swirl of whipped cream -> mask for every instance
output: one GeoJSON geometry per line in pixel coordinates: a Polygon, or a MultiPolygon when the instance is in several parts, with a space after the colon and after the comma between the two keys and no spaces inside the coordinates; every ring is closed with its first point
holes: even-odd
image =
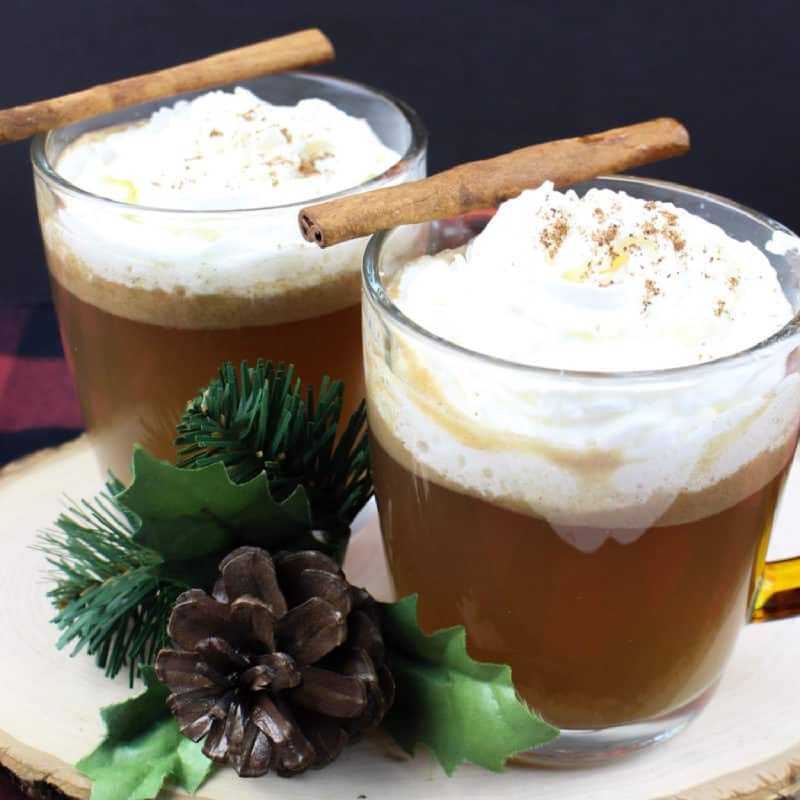
{"type": "Polygon", "coordinates": [[[241,86],[231,92],[215,91],[156,110],[145,123],[86,135],[64,151],[56,165],[60,173],[73,184],[100,196],[136,205],[179,210],[216,210],[256,208],[294,203],[348,189],[380,174],[399,159],[398,153],[383,145],[365,120],[354,118],[322,99],[304,99],[294,106],[272,105],[241,86]]]}
{"type": "MultiPolygon", "coordinates": [[[[41,179],[36,182],[43,235],[54,277],[92,305],[145,322],[157,322],[166,316],[181,328],[218,324],[198,307],[175,303],[168,309],[153,303],[152,292],[183,297],[236,297],[253,301],[251,318],[230,319],[222,326],[273,323],[326,313],[358,303],[358,267],[365,242],[358,241],[324,252],[302,240],[292,204],[357,187],[399,162],[400,155],[384,145],[365,120],[354,118],[322,99],[303,99],[295,106],[275,106],[242,87],[230,92],[216,91],[160,109],[144,122],[86,133],[62,151],[55,168],[65,179],[86,192],[130,205],[121,206],[74,193],[53,196],[41,179]]],[[[421,176],[424,160],[385,177],[388,184],[421,176]]]]}
{"type": "Polygon", "coordinates": [[[768,356],[651,375],[587,375],[558,373],[560,369],[618,373],[695,365],[746,349],[781,329],[793,314],[766,256],[750,243],[731,240],[719,227],[670,204],[640,200],[620,192],[592,189],[582,197],[545,185],[503,205],[483,232],[462,248],[420,258],[402,267],[387,288],[390,298],[405,315],[437,336],[468,349],[539,369],[482,361],[411,334],[390,322],[379,323],[373,305],[365,311],[366,362],[371,426],[379,442],[394,458],[416,474],[513,510],[545,518],[564,539],[589,552],[611,537],[630,542],[652,525],[670,525],[707,517],[751,495],[779,473],[792,454],[800,410],[800,376],[786,365],[797,342],[793,337],[776,345],[768,356]]]}
{"type": "Polygon", "coordinates": [[[399,308],[427,330],[470,349],[519,363],[560,369],[602,371],[628,371],[662,369],[707,361],[744,350],[780,329],[793,315],[767,257],[752,244],[731,239],[721,228],[672,204],[645,201],[606,189],[590,189],[584,197],[555,191],[549,182],[502,205],[485,230],[464,248],[426,258],[408,266],[392,286],[392,296],[399,308]]]}

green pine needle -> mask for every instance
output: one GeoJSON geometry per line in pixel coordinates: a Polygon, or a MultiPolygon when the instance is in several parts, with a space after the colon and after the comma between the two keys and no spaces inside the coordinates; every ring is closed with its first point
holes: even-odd
{"type": "Polygon", "coordinates": [[[286,498],[299,484],[305,488],[310,504],[315,529],[332,533],[348,530],[352,520],[372,495],[364,401],[351,417],[337,442],[344,386],[342,382],[324,378],[316,398],[311,386],[303,399],[300,379],[294,379],[294,367],[260,361],[251,369],[244,360],[238,372],[232,363],[226,363],[219,371],[219,376],[189,404],[178,427],[179,467],[195,468],[222,461],[234,482],[245,482],[265,470],[274,496],[278,499],[286,498]]]}
{"type": "MultiPolygon", "coordinates": [[[[364,402],[338,437],[343,391],[343,382],[324,379],[316,399],[310,386],[303,398],[300,381],[294,379],[293,368],[259,361],[253,370],[243,361],[238,376],[233,364],[224,364],[215,380],[188,407],[178,428],[179,467],[196,468],[223,461],[233,482],[242,483],[266,471],[272,496],[279,501],[289,496],[298,485],[303,487],[310,505],[314,530],[330,534],[346,547],[351,521],[372,495],[364,402]]],[[[110,678],[127,666],[132,684],[139,664],[152,664],[160,648],[167,643],[166,627],[175,599],[187,587],[165,578],[162,556],[132,539],[138,520],[114,499],[126,487],[112,476],[106,492],[89,501],[72,502],[56,522],[56,529],[43,533],[39,546],[55,572],[55,584],[48,594],[58,612],[53,621],[61,631],[57,647],[73,646],[73,654],[84,650],[92,656],[110,678]]]]}
{"type": "MultiPolygon", "coordinates": [[[[91,501],[72,502],[56,522],[56,529],[43,533],[39,546],[56,572],[56,584],[47,594],[58,611],[53,621],[62,632],[56,645],[59,649],[73,643],[73,654],[85,649],[110,678],[128,665],[131,686],[139,663],[152,663],[158,651],[166,642],[166,624],[175,601],[182,588],[159,579],[158,568],[163,561],[158,554],[136,543],[132,537],[131,521],[108,493],[103,493],[91,501]]],[[[110,490],[118,489],[120,483],[115,480],[108,486],[110,490]]]]}

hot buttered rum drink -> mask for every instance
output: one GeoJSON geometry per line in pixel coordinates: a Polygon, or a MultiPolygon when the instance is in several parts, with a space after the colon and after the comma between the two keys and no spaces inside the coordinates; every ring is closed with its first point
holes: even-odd
{"type": "MultiPolygon", "coordinates": [[[[82,134],[59,153],[48,153],[60,178],[79,190],[66,189],[39,170],[36,179],[40,218],[66,355],[74,372],[86,424],[98,451],[102,467],[127,480],[133,442],[139,442],[160,458],[175,459],[175,425],[187,402],[213,378],[223,361],[267,359],[294,363],[303,382],[318,385],[324,374],[345,380],[345,420],[363,396],[360,344],[359,269],[363,241],[323,251],[302,241],[297,225],[297,203],[360,186],[397,164],[401,155],[384,145],[365,120],[352,117],[322,99],[306,99],[293,106],[271,105],[243,87],[230,92],[216,91],[157,110],[150,118],[82,134]]],[[[420,176],[425,161],[418,158],[396,168],[389,182],[420,176]]],[[[383,99],[379,101],[396,116],[395,127],[411,130],[402,112],[383,99]]],[[[335,91],[356,92],[349,84],[335,91]]]]}
{"type": "Polygon", "coordinates": [[[800,383],[787,350],[772,358],[715,361],[758,344],[787,323],[793,314],[765,252],[670,204],[640,200],[617,191],[591,189],[583,197],[545,185],[503,205],[482,233],[462,247],[398,264],[386,259],[387,296],[404,315],[450,345],[383,318],[374,302],[365,309],[366,364],[374,473],[384,541],[398,595],[418,593],[421,625],[427,630],[465,624],[469,652],[479,660],[511,664],[515,688],[532,707],[561,729],[580,731],[643,722],[701,702],[715,683],[749,613],[779,491],[794,450],[800,406],[800,383]]]}

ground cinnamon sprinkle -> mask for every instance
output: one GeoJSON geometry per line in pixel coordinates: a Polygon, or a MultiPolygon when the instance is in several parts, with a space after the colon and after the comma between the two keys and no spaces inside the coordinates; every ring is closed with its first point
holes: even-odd
{"type": "Polygon", "coordinates": [[[658,231],[655,225],[651,222],[647,222],[642,225],[641,230],[642,234],[649,237],[657,235],[658,231]]]}
{"type": "Polygon", "coordinates": [[[726,308],[726,304],[724,300],[719,300],[716,305],[714,312],[715,316],[720,317],[725,313],[726,308]]]}
{"type": "Polygon", "coordinates": [[[318,161],[323,160],[332,156],[332,153],[326,152],[322,152],[310,157],[302,157],[297,171],[304,177],[321,174],[317,164],[318,161]]]}
{"type": "Polygon", "coordinates": [[[685,241],[676,230],[672,228],[669,228],[664,231],[664,235],[670,240],[676,253],[681,252],[687,246],[685,241]]]}
{"type": "Polygon", "coordinates": [[[609,245],[613,242],[617,235],[619,228],[618,224],[612,224],[604,230],[595,232],[592,236],[593,241],[599,246],[604,246],[609,245]]]}
{"type": "Polygon", "coordinates": [[[551,260],[555,257],[563,242],[569,232],[569,227],[563,213],[559,212],[553,222],[542,230],[539,238],[542,245],[546,250],[551,260]]]}
{"type": "Polygon", "coordinates": [[[645,289],[645,294],[642,302],[643,308],[641,309],[645,312],[651,303],[654,297],[660,294],[660,290],[652,279],[646,279],[644,283],[645,289]]]}
{"type": "Polygon", "coordinates": [[[283,156],[275,156],[269,159],[268,159],[263,162],[266,166],[275,166],[285,164],[292,164],[291,160],[283,156]]]}
{"type": "Polygon", "coordinates": [[[667,209],[660,209],[658,213],[663,217],[664,217],[668,225],[673,226],[677,223],[678,219],[677,215],[673,212],[667,209]]]}
{"type": "MultiPolygon", "coordinates": [[[[674,252],[679,253],[685,249],[686,244],[685,240],[679,233],[677,229],[678,225],[678,216],[673,212],[667,209],[658,209],[658,213],[664,220],[663,228],[659,229],[655,226],[654,221],[649,221],[643,224],[641,228],[643,235],[648,236],[655,236],[660,233],[671,242],[674,252]]],[[[655,210],[657,207],[654,201],[649,201],[644,206],[649,210],[655,210]]]]}
{"type": "Polygon", "coordinates": [[[728,287],[732,290],[738,286],[739,282],[739,278],[736,276],[730,276],[727,281],[728,287]]]}
{"type": "Polygon", "coordinates": [[[298,170],[301,175],[306,177],[312,175],[320,174],[319,170],[316,165],[316,160],[314,159],[302,158],[299,165],[298,170]]]}

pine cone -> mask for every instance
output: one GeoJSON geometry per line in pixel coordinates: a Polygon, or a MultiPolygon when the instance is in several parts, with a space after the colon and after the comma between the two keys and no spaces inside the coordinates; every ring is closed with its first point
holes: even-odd
{"type": "Polygon", "coordinates": [[[260,776],[272,769],[286,777],[333,762],[347,743],[380,722],[394,699],[394,682],[386,665],[376,603],[366,591],[349,585],[335,561],[317,551],[278,554],[274,561],[265,550],[242,546],[220,562],[220,576],[211,596],[195,588],[177,598],[167,630],[178,649],[161,649],[156,660],[157,676],[173,691],[166,701],[183,734],[196,742],[205,737],[203,752],[214,761],[231,764],[242,778],[260,776]]]}

